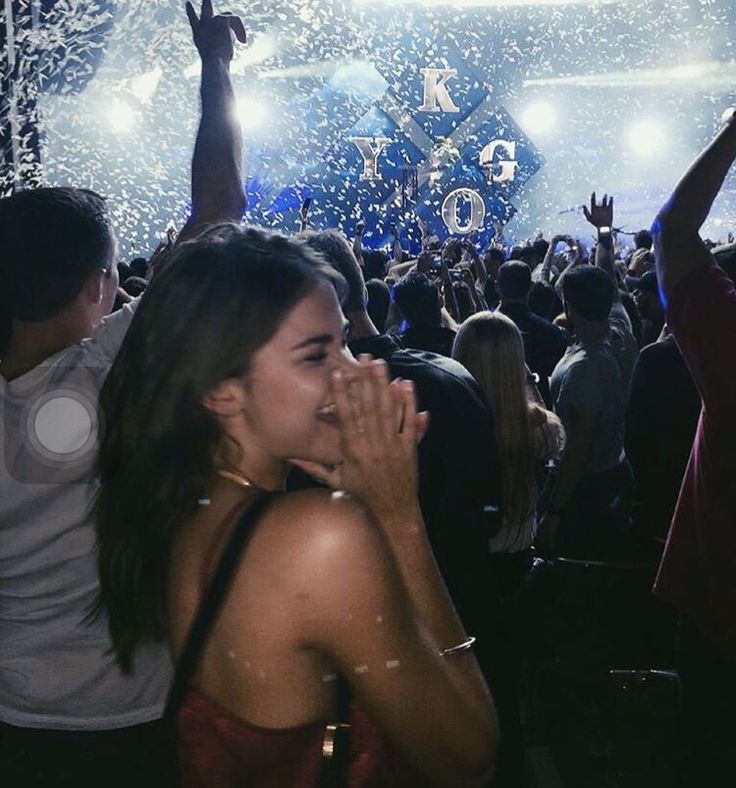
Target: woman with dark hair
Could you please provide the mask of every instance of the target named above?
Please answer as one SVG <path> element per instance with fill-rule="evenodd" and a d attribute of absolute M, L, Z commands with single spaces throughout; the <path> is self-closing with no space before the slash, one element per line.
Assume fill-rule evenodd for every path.
<path fill-rule="evenodd" d="M 371 279 L 366 282 L 366 288 L 368 295 L 367 311 L 373 323 L 381 334 L 386 331 L 386 325 L 391 303 L 390 291 L 389 287 L 383 280 L 377 279 Z"/>
<path fill-rule="evenodd" d="M 435 564 L 417 504 L 416 445 L 426 425 L 426 415 L 417 414 L 413 390 L 407 382 L 388 383 L 385 365 L 364 358 L 357 364 L 345 349 L 345 325 L 335 293 L 335 274 L 301 242 L 228 225 L 180 248 L 147 290 L 101 396 L 110 426 L 100 451 L 101 492 L 97 505 L 102 602 L 109 613 L 112 638 L 121 666 L 131 671 L 138 646 L 167 637 L 177 659 L 228 539 L 246 510 L 267 491 L 280 491 L 292 463 L 346 494 L 312 490 L 275 495 L 252 529 L 231 586 L 210 633 L 177 719 L 183 780 L 187 786 L 315 786 L 319 770 L 326 723 L 335 722 L 336 684 L 345 681 L 351 694 L 349 786 L 482 786 L 489 779 L 497 732 L 492 702 Z"/>

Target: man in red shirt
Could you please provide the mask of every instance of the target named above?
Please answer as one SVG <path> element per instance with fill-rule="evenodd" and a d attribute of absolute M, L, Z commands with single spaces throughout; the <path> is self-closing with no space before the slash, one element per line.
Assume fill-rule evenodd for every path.
<path fill-rule="evenodd" d="M 653 226 L 660 294 L 667 311 L 667 320 L 692 375 L 703 404 L 694 443 L 655 586 L 655 593 L 682 613 L 678 643 L 678 669 L 682 683 L 684 720 L 691 754 L 689 784 L 704 786 L 733 785 L 736 778 L 736 497 L 733 482 L 733 460 L 736 443 L 736 350 L 736 286 L 716 263 L 698 233 L 736 157 L 736 111 L 727 124 L 688 170 L 659 214 Z"/>

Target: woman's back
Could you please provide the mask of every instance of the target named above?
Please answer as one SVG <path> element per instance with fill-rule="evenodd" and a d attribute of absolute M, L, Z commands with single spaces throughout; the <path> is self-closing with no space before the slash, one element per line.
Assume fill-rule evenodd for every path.
<path fill-rule="evenodd" d="M 289 597 L 298 559 L 272 516 L 266 515 L 254 530 L 227 598 L 209 636 L 193 684 L 206 696 L 241 719 L 266 728 L 287 728 L 330 718 L 335 696 L 332 687 L 319 678 L 335 670 L 321 656 L 303 649 L 295 640 L 295 629 L 291 622 L 294 612 Z M 210 504 L 202 507 L 180 532 L 172 549 L 169 586 L 170 638 L 176 657 L 181 649 L 208 582 L 212 577 L 229 535 L 239 518 L 256 496 L 253 489 L 244 490 L 225 480 L 219 480 L 209 495 Z M 294 533 L 300 523 L 291 523 L 291 543 L 297 543 Z"/>
<path fill-rule="evenodd" d="M 213 786 L 276 786 L 294 788 L 316 785 L 321 766 L 325 724 L 336 721 L 337 665 L 317 650 L 305 645 L 297 634 L 304 631 L 294 621 L 309 614 L 309 594 L 302 585 L 310 570 L 302 539 L 314 542 L 315 532 L 309 521 L 309 510 L 330 506 L 328 494 L 320 490 L 286 494 L 255 526 L 229 593 L 208 640 L 197 672 L 177 719 L 183 778 L 190 788 Z M 258 493 L 218 482 L 201 510 L 182 528 L 173 548 L 170 575 L 170 640 L 178 657 L 206 587 L 213 575 L 228 538 Z M 353 703 L 349 714 L 351 759 L 346 784 L 364 787 L 425 785 L 427 781 L 417 777 L 394 751 L 365 712 Z"/>

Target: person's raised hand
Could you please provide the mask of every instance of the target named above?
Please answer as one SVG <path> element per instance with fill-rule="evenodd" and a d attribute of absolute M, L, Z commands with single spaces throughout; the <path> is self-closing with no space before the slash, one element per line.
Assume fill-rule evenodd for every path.
<path fill-rule="evenodd" d="M 597 203 L 595 191 L 591 196 L 591 200 L 590 209 L 583 205 L 583 212 L 587 221 L 598 229 L 605 227 L 611 228 L 613 224 L 613 197 L 609 198 L 605 194 L 600 204 Z"/>
<path fill-rule="evenodd" d="M 476 245 L 477 237 L 477 233 L 473 232 L 466 237 L 462 242 L 462 247 L 469 257 L 474 258 L 478 256 L 478 251 Z"/>
<path fill-rule="evenodd" d="M 231 61 L 234 55 L 233 33 L 240 43 L 246 43 L 247 38 L 245 28 L 241 19 L 230 13 L 214 14 L 212 0 L 202 0 L 201 10 L 198 16 L 191 2 L 186 2 L 186 12 L 192 31 L 193 39 L 202 60 L 218 60 Z"/>
<path fill-rule="evenodd" d="M 461 239 L 450 237 L 448 237 L 445 241 L 442 248 L 441 255 L 442 260 L 446 263 L 455 254 L 457 249 L 462 243 Z"/>
<path fill-rule="evenodd" d="M 422 245 L 423 249 L 428 239 L 428 227 L 426 222 L 422 218 L 417 215 L 416 217 L 416 221 L 420 231 Z"/>
<path fill-rule="evenodd" d="M 443 247 L 440 257 L 440 277 L 448 283 L 450 282 L 449 263 L 451 259 L 458 242 L 457 239 L 448 239 L 448 240 Z"/>
<path fill-rule="evenodd" d="M 554 252 L 559 243 L 566 242 L 569 236 L 562 234 L 557 234 L 551 237 L 549 244 L 549 248 Z"/>

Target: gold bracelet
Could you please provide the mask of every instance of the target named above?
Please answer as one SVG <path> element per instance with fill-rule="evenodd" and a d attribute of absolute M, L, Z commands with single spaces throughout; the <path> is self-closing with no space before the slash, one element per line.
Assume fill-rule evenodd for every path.
<path fill-rule="evenodd" d="M 476 636 L 469 636 L 465 641 L 455 646 L 441 650 L 439 653 L 440 656 L 447 656 L 458 652 L 467 650 L 471 648 L 476 640 Z"/>

